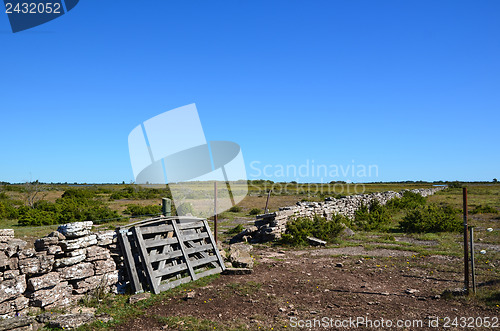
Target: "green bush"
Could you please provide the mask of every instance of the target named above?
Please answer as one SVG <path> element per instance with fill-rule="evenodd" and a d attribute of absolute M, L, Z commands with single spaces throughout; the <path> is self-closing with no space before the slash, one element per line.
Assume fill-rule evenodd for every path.
<path fill-rule="evenodd" d="M 144 188 L 139 186 L 127 185 L 126 187 L 118 191 L 111 194 L 109 198 L 110 200 L 127 199 L 139 200 L 158 199 L 164 197 L 168 198 L 172 198 L 171 194 L 168 188 L 161 189 L 155 188 Z"/>
<path fill-rule="evenodd" d="M 228 231 L 225 232 L 228 234 L 237 234 L 243 231 L 243 226 L 240 224 L 239 224 L 233 228 L 228 230 Z"/>
<path fill-rule="evenodd" d="M 14 207 L 12 203 L 9 201 L 7 201 L 3 200 L 5 201 L 0 201 L 0 219 L 14 219 L 18 218 L 18 209 Z"/>
<path fill-rule="evenodd" d="M 490 213 L 497 214 L 498 212 L 498 210 L 488 205 L 477 205 L 471 212 L 471 214 L 481 214 Z"/>
<path fill-rule="evenodd" d="M 258 208 L 252 208 L 249 213 L 249 215 L 257 215 L 261 214 L 262 210 Z"/>
<path fill-rule="evenodd" d="M 386 207 L 397 210 L 408 209 L 414 209 L 418 207 L 426 204 L 427 199 L 420 194 L 409 191 L 405 191 L 402 197 L 393 199 L 387 202 Z"/>
<path fill-rule="evenodd" d="M 134 205 L 128 205 L 126 209 L 123 213 L 128 214 L 132 216 L 145 216 L 156 215 L 161 214 L 163 208 L 159 205 L 150 205 L 146 206 Z"/>
<path fill-rule="evenodd" d="M 233 206 L 227 211 L 232 212 L 236 212 L 234 213 L 241 212 L 242 208 L 239 206 Z"/>
<path fill-rule="evenodd" d="M 363 204 L 362 204 L 360 208 L 356 210 L 355 214 L 355 218 L 353 223 L 356 229 L 361 230 L 368 231 L 380 229 L 391 221 L 391 217 L 387 207 L 381 205 L 378 200 L 372 200 L 369 207 Z"/>
<path fill-rule="evenodd" d="M 92 221 L 97 224 L 119 219 L 120 215 L 103 204 L 103 202 L 96 198 L 96 193 L 89 190 L 77 189 L 69 189 L 54 203 L 43 200 L 36 202 L 32 208 L 25 206 L 18 207 L 18 221 L 19 225 L 28 226 L 59 224 L 82 221 Z"/>
<path fill-rule="evenodd" d="M 333 242 L 344 228 L 342 223 L 346 222 L 346 218 L 340 215 L 335 215 L 330 221 L 322 217 L 315 215 L 312 219 L 305 217 L 298 218 L 292 221 L 287 223 L 287 228 L 286 233 L 282 235 L 280 243 L 295 246 L 308 245 L 307 237 L 310 236 L 315 237 L 328 242 Z"/>
<path fill-rule="evenodd" d="M 462 222 L 458 216 L 457 218 L 457 211 L 449 206 L 439 206 L 434 204 L 428 206 L 420 207 L 414 210 L 410 210 L 399 224 L 399 226 L 404 232 L 411 233 L 449 232 L 457 232 L 462 230 Z"/>

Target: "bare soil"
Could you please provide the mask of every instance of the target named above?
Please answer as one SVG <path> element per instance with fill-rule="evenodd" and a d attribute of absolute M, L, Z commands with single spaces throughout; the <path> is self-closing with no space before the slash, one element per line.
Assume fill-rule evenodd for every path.
<path fill-rule="evenodd" d="M 384 320 L 386 324 L 391 320 L 394 329 L 398 321 L 412 324 L 399 330 L 414 330 L 437 329 L 428 325 L 434 320 L 442 330 L 447 317 L 451 319 L 464 317 L 499 318 L 499 306 L 488 306 L 476 299 L 468 297 L 445 297 L 441 295 L 445 289 L 456 289 L 463 286 L 462 275 L 448 266 L 459 266 L 461 262 L 459 258 L 444 256 L 430 256 L 420 257 L 406 251 L 383 249 L 366 251 L 361 247 L 333 248 L 296 251 L 285 251 L 270 247 L 257 247 L 252 253 L 257 261 L 252 275 L 220 276 L 209 285 L 195 290 L 193 298 L 188 298 L 187 293 L 168 299 L 148 309 L 143 315 L 117 327 L 116 330 L 162 330 L 211 329 L 226 330 L 231 329 L 274 330 L 289 329 L 301 321 L 305 329 L 314 329 L 310 323 L 331 319 L 328 323 L 361 319 L 374 322 Z M 448 330 L 463 329 L 450 324 Z M 356 325 L 362 329 L 373 329 L 361 324 Z M 340 329 L 334 324 L 328 324 L 333 329 Z M 360 257 L 368 255 L 374 258 Z M 482 327 L 474 329 L 489 329 Z"/>

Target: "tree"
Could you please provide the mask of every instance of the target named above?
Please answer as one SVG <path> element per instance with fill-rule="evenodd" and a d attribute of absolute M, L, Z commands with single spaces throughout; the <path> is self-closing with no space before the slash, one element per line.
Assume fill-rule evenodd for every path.
<path fill-rule="evenodd" d="M 39 201 L 43 199 L 47 194 L 45 185 L 42 184 L 37 180 L 33 182 L 26 182 L 23 186 L 25 205 L 31 208 L 34 208 L 35 204 Z"/>
<path fill-rule="evenodd" d="M 497 178 L 494 178 L 493 181 L 493 183 L 497 183 L 498 182 Z"/>

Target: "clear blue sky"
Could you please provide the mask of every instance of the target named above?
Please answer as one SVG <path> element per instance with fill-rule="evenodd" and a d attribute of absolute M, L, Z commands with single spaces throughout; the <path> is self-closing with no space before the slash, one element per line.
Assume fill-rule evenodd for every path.
<path fill-rule="evenodd" d="M 227 1 L 109 1 L 83 0 L 69 13 L 44 25 L 16 34 L 11 33 L 6 13 L 0 13 L 1 73 L 0 181 L 20 182 L 33 179 L 49 182 L 129 182 L 134 179 L 128 153 L 127 138 L 132 129 L 145 120 L 173 108 L 196 102 L 207 140 L 229 140 L 241 144 L 249 178 L 255 179 L 266 164 L 272 173 L 278 165 L 300 167 L 308 162 L 326 166 L 377 165 L 378 176 L 324 178 L 305 176 L 298 181 L 343 180 L 366 181 L 423 180 L 490 180 L 500 177 L 500 1 L 307 1 L 303 0 Z M 272 176 L 271 180 L 297 180 L 293 177 Z"/>

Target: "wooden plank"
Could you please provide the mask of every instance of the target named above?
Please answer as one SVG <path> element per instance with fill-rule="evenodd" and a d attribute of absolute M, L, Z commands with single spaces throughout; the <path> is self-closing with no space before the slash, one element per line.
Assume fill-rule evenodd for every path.
<path fill-rule="evenodd" d="M 165 283 L 160 285 L 160 291 L 165 291 L 176 287 L 182 284 L 188 283 L 192 281 L 191 277 L 189 276 L 174 281 Z"/>
<path fill-rule="evenodd" d="M 174 266 L 173 266 L 159 270 L 154 271 L 153 273 L 155 278 L 160 277 L 161 277 L 188 269 L 188 267 L 186 263 L 182 263 Z"/>
<path fill-rule="evenodd" d="M 185 262 L 187 264 L 188 270 L 190 274 L 192 279 L 195 280 L 197 279 L 187 253 L 186 254 L 186 249 L 184 241 L 186 240 L 186 239 L 182 237 L 181 231 L 178 228 L 177 224 L 177 220 L 173 220 L 172 223 L 173 228 L 174 226 L 174 232 L 177 237 L 178 240 L 180 245 L 180 249 L 181 249 L 184 256 Z"/>
<path fill-rule="evenodd" d="M 146 248 L 159 247 L 157 246 L 171 245 L 177 243 L 178 243 L 178 238 L 174 237 L 172 238 L 163 238 L 158 240 L 154 239 L 143 239 L 144 244 Z"/>
<path fill-rule="evenodd" d="M 164 224 L 159 225 L 154 227 L 146 226 L 148 227 L 141 227 L 143 235 L 149 234 L 153 234 L 160 233 L 169 232 L 173 231 L 173 227 L 170 225 Z"/>
<path fill-rule="evenodd" d="M 156 262 L 162 261 L 175 258 L 178 257 L 183 256 L 183 254 L 181 250 L 176 250 L 178 251 L 168 252 L 163 254 L 159 254 L 153 257 L 150 256 L 150 259 L 151 263 Z M 187 248 L 186 249 L 186 253 L 189 255 L 202 252 L 209 250 L 213 250 L 212 245 L 208 244 Z"/>
<path fill-rule="evenodd" d="M 118 230 L 118 237 L 120 241 L 120 245 L 124 259 L 125 264 L 128 276 L 133 289 L 135 293 L 143 292 L 142 284 L 139 280 L 139 277 L 137 272 L 137 268 L 135 267 L 134 258 L 132 254 L 131 246 L 129 240 L 127 236 L 127 231 L 122 231 Z"/>
<path fill-rule="evenodd" d="M 223 270 L 219 267 L 211 269 L 198 274 L 198 277 L 201 278 L 211 275 L 219 273 L 223 272 L 221 271 Z"/>
<path fill-rule="evenodd" d="M 203 238 L 202 241 L 198 243 L 196 243 L 193 241 L 189 241 L 186 243 L 192 247 L 198 247 L 198 245 L 203 245 L 205 241 Z M 206 252 L 200 251 L 199 254 L 200 256 L 201 254 L 202 258 L 206 258 L 209 256 Z M 194 231 L 199 234 L 203 229 L 204 225 L 202 228 L 199 228 Z M 213 261 L 212 266 L 215 268 L 219 266 L 219 264 L 214 262 Z M 208 251 L 212 251 L 213 249 L 213 247 L 210 243 L 209 245 L 209 249 L 206 250 Z"/>
<path fill-rule="evenodd" d="M 223 260 L 217 247 L 217 245 L 213 237 L 209 226 L 206 220 L 203 220 L 209 239 L 214 249 L 220 265 L 223 272 L 225 269 L 224 260 Z"/>
<path fill-rule="evenodd" d="M 208 238 L 209 236 L 210 235 L 206 232 L 204 233 L 199 234 L 195 233 L 190 235 L 183 236 L 182 238 L 182 242 L 195 240 L 199 239 Z"/>
<path fill-rule="evenodd" d="M 143 270 L 145 271 L 148 282 L 151 287 L 152 291 L 156 294 L 160 294 L 157 284 L 153 280 L 153 271 L 151 263 L 149 260 L 149 256 L 146 249 L 146 246 L 143 239 L 140 227 L 134 227 L 133 232 L 137 241 L 139 249 L 139 254 L 141 258 L 143 266 Z"/>
<path fill-rule="evenodd" d="M 203 221 L 197 221 L 195 222 L 191 222 L 178 224 L 178 228 L 181 230 L 184 230 L 189 229 L 202 227 L 204 226 Z"/>
<path fill-rule="evenodd" d="M 217 256 L 213 255 L 206 258 L 194 260 L 195 261 L 190 261 L 193 268 L 196 267 L 210 263 L 218 260 Z"/>

